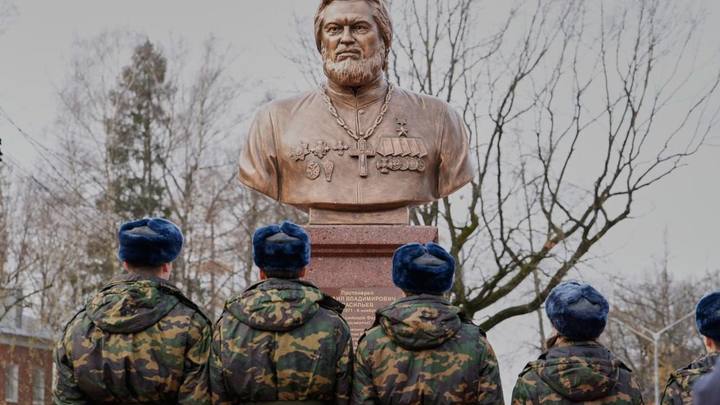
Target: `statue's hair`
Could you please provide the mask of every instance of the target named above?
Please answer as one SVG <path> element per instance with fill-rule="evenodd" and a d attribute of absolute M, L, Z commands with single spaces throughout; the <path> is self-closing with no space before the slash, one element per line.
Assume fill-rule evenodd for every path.
<path fill-rule="evenodd" d="M 393 36 L 393 29 L 392 22 L 389 11 L 384 0 L 364 0 L 371 6 L 373 17 L 378 27 L 381 38 L 385 46 L 385 68 L 387 68 L 387 57 L 390 50 Z M 322 28 L 324 20 L 324 11 L 330 4 L 336 1 L 349 1 L 347 0 L 322 0 L 315 15 L 314 24 L 314 28 L 316 44 L 318 51 L 322 53 L 322 45 L 321 40 Z"/>

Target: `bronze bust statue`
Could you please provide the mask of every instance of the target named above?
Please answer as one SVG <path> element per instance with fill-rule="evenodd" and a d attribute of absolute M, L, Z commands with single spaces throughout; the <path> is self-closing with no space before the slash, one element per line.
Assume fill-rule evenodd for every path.
<path fill-rule="evenodd" d="M 311 223 L 407 223 L 407 207 L 433 201 L 448 195 L 471 180 L 473 171 L 468 155 L 468 138 L 462 118 L 444 101 L 391 86 L 386 78 L 387 62 L 393 32 L 389 14 L 383 0 L 323 0 L 315 16 L 315 36 L 318 49 L 322 56 L 327 85 L 291 98 L 271 102 L 258 110 L 241 154 L 239 176 L 242 183 L 276 200 L 310 211 Z"/>

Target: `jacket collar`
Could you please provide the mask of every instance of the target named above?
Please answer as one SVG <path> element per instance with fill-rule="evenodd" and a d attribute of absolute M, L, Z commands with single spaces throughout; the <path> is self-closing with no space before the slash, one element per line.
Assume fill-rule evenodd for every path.
<path fill-rule="evenodd" d="M 102 290 L 104 290 L 113 286 L 121 284 L 126 284 L 135 282 L 140 281 L 149 281 L 157 284 L 162 287 L 177 291 L 180 291 L 174 284 L 167 280 L 154 276 L 135 273 L 129 272 L 124 272 L 112 278 L 110 282 L 104 286 Z"/>
<path fill-rule="evenodd" d="M 357 88 L 350 88 L 340 86 L 328 80 L 326 87 L 328 95 L 334 103 L 341 103 L 353 108 L 357 107 L 360 108 L 382 100 L 386 95 L 388 84 L 383 74 L 382 74 L 372 82 L 364 86 Z"/>
<path fill-rule="evenodd" d="M 300 279 L 294 279 L 272 278 L 272 277 L 265 280 L 261 280 L 247 287 L 244 291 L 248 291 L 256 289 L 262 286 L 272 288 L 276 286 L 299 285 L 315 288 L 319 290 L 319 288 L 312 283 L 308 281 Z"/>

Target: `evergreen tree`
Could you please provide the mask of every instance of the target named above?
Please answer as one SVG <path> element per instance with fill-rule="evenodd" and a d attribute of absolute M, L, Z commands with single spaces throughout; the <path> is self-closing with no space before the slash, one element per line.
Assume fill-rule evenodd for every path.
<path fill-rule="evenodd" d="M 112 113 L 103 122 L 106 134 L 106 165 L 107 177 L 106 190 L 97 201 L 98 210 L 111 218 L 104 232 L 113 232 L 119 222 L 151 216 L 170 216 L 166 201 L 167 195 L 162 178 L 162 155 L 166 150 L 170 121 L 168 111 L 174 88 L 167 78 L 167 60 L 148 39 L 134 49 L 130 64 L 122 68 L 117 84 L 108 94 Z M 86 246 L 87 261 L 84 266 L 92 277 L 83 284 L 84 294 L 92 291 L 111 277 L 120 268 L 116 254 L 118 245 L 108 242 L 108 238 L 88 238 Z"/>
<path fill-rule="evenodd" d="M 172 86 L 167 80 L 167 59 L 159 52 L 149 40 L 135 48 L 131 64 L 123 68 L 117 87 L 110 92 L 111 103 L 114 108 L 114 115 L 104 121 L 108 137 L 107 151 L 110 173 L 107 201 L 110 210 L 124 219 L 159 215 L 168 216 L 169 210 L 163 201 L 166 191 L 158 176 L 162 169 L 163 142 L 166 138 L 169 124 L 168 106 L 170 97 L 174 90 Z"/>

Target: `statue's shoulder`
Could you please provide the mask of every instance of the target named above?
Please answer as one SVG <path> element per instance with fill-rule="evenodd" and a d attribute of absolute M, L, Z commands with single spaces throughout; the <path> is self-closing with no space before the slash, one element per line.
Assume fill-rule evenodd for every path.
<path fill-rule="evenodd" d="M 398 95 L 397 98 L 402 99 L 411 104 L 431 111 L 440 114 L 447 114 L 453 110 L 449 103 L 442 99 L 431 95 L 416 92 L 402 88 L 396 86 L 396 91 Z"/>

